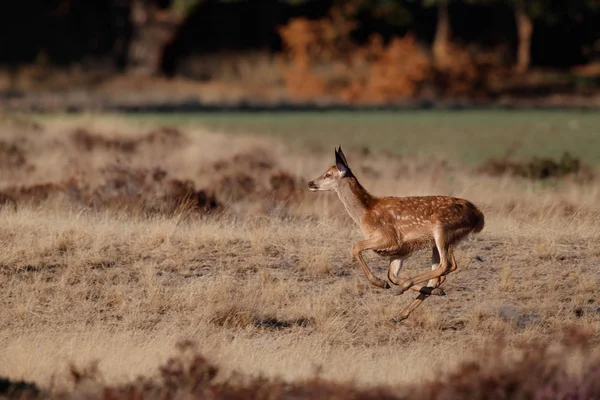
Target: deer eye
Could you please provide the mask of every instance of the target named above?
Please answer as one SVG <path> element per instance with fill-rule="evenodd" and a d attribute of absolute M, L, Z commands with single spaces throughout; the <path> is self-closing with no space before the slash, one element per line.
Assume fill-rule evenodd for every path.
<path fill-rule="evenodd" d="M 328 172 L 328 173 L 325 174 L 325 178 L 331 178 L 332 174 Z"/>

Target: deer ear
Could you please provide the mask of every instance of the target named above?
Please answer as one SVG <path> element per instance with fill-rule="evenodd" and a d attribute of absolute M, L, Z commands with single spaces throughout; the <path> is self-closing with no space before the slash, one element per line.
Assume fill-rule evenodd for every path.
<path fill-rule="evenodd" d="M 349 166 L 345 156 L 341 148 L 341 146 L 339 146 L 338 151 L 338 153 L 341 159 L 346 167 L 349 168 Z"/>
<path fill-rule="evenodd" d="M 335 150 L 336 164 L 337 169 L 344 175 L 347 173 L 348 169 L 349 169 L 344 156 L 341 152 L 341 147 L 338 151 L 338 149 Z"/>

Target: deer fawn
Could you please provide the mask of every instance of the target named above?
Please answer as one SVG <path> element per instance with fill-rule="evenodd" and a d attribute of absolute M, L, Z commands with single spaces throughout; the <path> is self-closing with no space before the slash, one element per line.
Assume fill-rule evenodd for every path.
<path fill-rule="evenodd" d="M 365 250 L 370 250 L 389 259 L 388 280 L 397 287 L 396 294 L 401 294 L 410 289 L 420 293 L 417 298 L 391 322 L 398 322 L 405 319 L 430 295 L 445 296 L 444 292 L 439 286 L 446 280 L 446 275 L 458 268 L 453 253 L 453 247 L 471 233 L 478 233 L 484 228 L 484 215 L 469 201 L 447 196 L 395 197 L 375 197 L 368 193 L 362 186 L 352 172 L 340 147 L 335 152 L 336 164 L 325 171 L 322 175 L 307 184 L 311 191 L 335 191 L 344 205 L 349 215 L 361 229 L 366 238 L 354 244 L 352 252 L 371 284 L 386 289 L 390 288 L 389 283 L 375 276 L 364 261 L 362 254 Z M 404 262 L 413 252 L 428 247 L 432 248 L 432 270 L 403 280 L 398 277 Z M 418 284 L 428 282 L 423 286 Z"/>

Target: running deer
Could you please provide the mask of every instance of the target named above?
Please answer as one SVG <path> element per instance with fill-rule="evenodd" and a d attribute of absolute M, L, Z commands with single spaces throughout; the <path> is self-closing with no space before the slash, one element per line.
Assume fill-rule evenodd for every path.
<path fill-rule="evenodd" d="M 328 169 L 320 176 L 307 184 L 311 191 L 335 191 L 344 205 L 349 215 L 361 229 L 365 238 L 354 245 L 352 251 L 353 257 L 357 260 L 370 283 L 381 288 L 390 289 L 390 283 L 375 276 L 364 261 L 362 253 L 369 250 L 389 259 L 388 279 L 392 284 L 397 285 L 396 294 L 401 294 L 410 289 L 420 293 L 416 299 L 395 318 L 390 321 L 397 322 L 405 319 L 430 295 L 444 296 L 445 292 L 439 287 L 445 280 L 447 274 L 458 269 L 452 249 L 463 239 L 470 234 L 480 232 L 484 226 L 484 215 L 470 201 L 447 196 L 397 197 L 375 197 L 366 191 L 352 172 L 340 147 L 335 152 L 336 164 Z M 398 277 L 404 262 L 414 252 L 428 247 L 432 249 L 432 270 L 403 280 Z"/>

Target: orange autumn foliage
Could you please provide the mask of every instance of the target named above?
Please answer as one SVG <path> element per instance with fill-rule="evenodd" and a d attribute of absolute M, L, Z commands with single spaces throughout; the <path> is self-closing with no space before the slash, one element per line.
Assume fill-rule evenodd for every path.
<path fill-rule="evenodd" d="M 431 77 L 431 61 L 412 35 L 407 35 L 401 38 L 395 37 L 385 44 L 380 36 L 373 36 L 368 44 L 361 46 L 354 43 L 349 37 L 356 24 L 343 11 L 335 7 L 327 18 L 312 21 L 302 18 L 292 19 L 289 24 L 278 29 L 285 47 L 278 64 L 282 71 L 287 89 L 293 96 L 303 99 L 325 96 L 346 102 L 392 101 L 399 98 L 413 97 L 417 95 L 421 84 Z"/>

